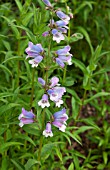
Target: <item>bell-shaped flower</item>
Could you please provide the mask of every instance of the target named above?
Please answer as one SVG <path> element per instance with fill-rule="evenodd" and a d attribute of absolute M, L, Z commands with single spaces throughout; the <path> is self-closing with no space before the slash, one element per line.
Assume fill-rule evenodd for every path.
<path fill-rule="evenodd" d="M 34 115 L 32 111 L 28 111 L 23 108 L 22 109 L 22 113 L 20 114 L 18 118 L 20 121 L 19 126 L 22 127 L 23 127 L 24 124 L 30 124 L 34 122 L 35 115 Z"/>
<path fill-rule="evenodd" d="M 49 95 L 45 94 L 41 97 L 43 98 L 38 102 L 38 105 L 42 107 L 42 108 L 47 107 L 51 106 L 50 105 L 49 101 L 48 100 L 48 96 Z"/>
<path fill-rule="evenodd" d="M 52 7 L 52 5 L 49 0 L 43 0 L 43 1 L 45 4 L 46 5 L 49 7 Z"/>
<path fill-rule="evenodd" d="M 33 65 L 31 66 L 33 67 L 37 67 L 40 62 L 42 61 L 43 57 L 42 56 L 38 56 L 33 59 L 29 60 L 29 64 Z"/>
<path fill-rule="evenodd" d="M 69 21 L 70 19 L 70 17 L 61 11 L 59 10 L 57 11 L 56 12 L 57 16 L 61 19 L 65 21 Z"/>
<path fill-rule="evenodd" d="M 62 105 L 63 103 L 62 97 L 63 95 L 66 91 L 65 87 L 60 87 L 60 84 L 58 84 L 59 80 L 59 78 L 55 76 L 51 78 L 49 84 L 46 84 L 46 88 L 45 85 L 45 80 L 43 80 L 43 79 L 39 77 L 38 80 L 38 81 L 42 86 L 46 90 L 47 94 L 44 94 L 42 98 L 38 103 L 38 105 L 42 107 L 42 108 L 47 107 L 51 106 L 50 105 L 48 99 L 48 95 L 50 99 L 50 100 L 54 102 L 57 107 L 60 107 L 61 103 Z"/>
<path fill-rule="evenodd" d="M 65 132 L 66 126 L 66 122 L 68 118 L 68 115 L 66 114 L 66 110 L 64 107 L 62 110 L 57 112 L 53 114 L 53 119 L 54 119 L 52 123 L 52 124 L 58 128 L 59 128 L 60 131 Z"/>
<path fill-rule="evenodd" d="M 65 87 L 52 87 L 54 88 L 50 89 L 47 91 L 50 97 L 50 100 L 54 102 L 55 103 L 57 107 L 61 107 L 59 106 L 64 103 L 63 102 L 61 99 L 63 95 L 66 91 Z"/>
<path fill-rule="evenodd" d="M 47 121 L 46 128 L 43 132 L 43 135 L 46 137 L 50 136 L 51 138 L 53 135 L 51 128 L 51 124 L 52 123 L 48 122 Z"/>
<path fill-rule="evenodd" d="M 52 32 L 53 37 L 53 41 L 57 41 L 55 42 L 60 43 L 60 41 L 65 39 L 64 35 L 59 31 L 57 29 L 53 29 Z"/>
<path fill-rule="evenodd" d="M 31 58 L 33 59 L 29 60 L 29 63 L 32 64 L 32 67 L 37 67 L 39 63 L 43 60 L 43 56 L 44 50 L 41 45 L 42 44 L 38 44 L 34 45 L 31 41 L 30 43 L 29 41 L 28 48 L 25 49 L 27 50 L 25 50 L 28 55 L 27 54 L 26 60 L 27 58 Z"/>
<path fill-rule="evenodd" d="M 72 58 L 71 60 L 72 54 L 69 53 L 70 49 L 70 46 L 68 45 L 66 46 L 62 49 L 60 49 L 55 52 L 57 56 L 56 61 L 56 63 L 62 67 L 62 68 L 66 65 L 63 63 L 67 63 L 68 65 L 72 65 Z"/>

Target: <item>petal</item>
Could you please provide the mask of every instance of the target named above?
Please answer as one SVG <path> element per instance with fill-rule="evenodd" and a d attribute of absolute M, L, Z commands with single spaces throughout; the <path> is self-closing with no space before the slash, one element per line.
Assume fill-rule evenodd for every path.
<path fill-rule="evenodd" d="M 49 32 L 47 31 L 43 33 L 43 34 L 41 35 L 45 37 L 49 35 Z"/>
<path fill-rule="evenodd" d="M 59 81 L 59 80 L 60 79 L 55 76 L 51 78 L 50 83 L 51 83 L 50 87 L 53 87 L 57 85 Z"/>
<path fill-rule="evenodd" d="M 62 67 L 63 69 L 65 65 L 63 62 L 60 58 L 56 58 L 56 63 Z"/>
<path fill-rule="evenodd" d="M 67 52 L 70 51 L 71 47 L 68 45 L 63 48 L 56 51 L 57 54 L 60 55 L 66 55 Z"/>
<path fill-rule="evenodd" d="M 59 27 L 63 27 L 67 25 L 68 23 L 68 21 L 59 20 L 61 21 L 56 21 L 56 25 Z"/>
<path fill-rule="evenodd" d="M 53 29 L 52 32 L 53 36 L 54 35 L 58 33 L 58 30 L 57 29 Z"/>
<path fill-rule="evenodd" d="M 32 111 L 28 111 L 23 108 L 22 109 L 22 113 L 19 115 L 22 115 L 18 117 L 22 118 L 24 117 L 25 118 L 34 118 L 35 116 L 33 112 Z"/>
<path fill-rule="evenodd" d="M 63 33 L 67 33 L 67 29 L 59 27 L 56 29 Z"/>
<path fill-rule="evenodd" d="M 70 20 L 70 17 L 61 11 L 57 11 L 56 13 L 59 18 L 63 20 L 68 21 Z"/>
<path fill-rule="evenodd" d="M 42 100 L 47 101 L 48 101 L 48 96 L 49 95 L 45 94 L 42 96 Z"/>
<path fill-rule="evenodd" d="M 52 122 L 52 124 L 58 128 L 59 128 L 64 124 L 60 122 L 55 120 L 55 121 Z"/>
<path fill-rule="evenodd" d="M 31 56 L 35 57 L 36 56 L 40 53 L 44 51 L 44 50 L 41 45 L 42 44 L 38 44 L 34 45 L 32 42 L 28 42 L 30 43 L 27 45 L 29 45 L 27 49 L 26 47 L 26 50 L 25 50 L 28 55 Z"/>
<path fill-rule="evenodd" d="M 57 112 L 53 114 L 54 119 L 58 119 L 59 118 L 64 114 L 66 114 L 66 109 L 64 107 L 62 110 Z"/>
<path fill-rule="evenodd" d="M 43 0 L 43 1 L 45 4 L 46 5 L 49 7 L 53 7 L 52 6 L 49 0 Z"/>
<path fill-rule="evenodd" d="M 34 122 L 34 120 L 33 119 L 23 118 L 20 120 L 20 123 L 26 124 L 30 124 Z"/>
<path fill-rule="evenodd" d="M 45 86 L 45 80 L 39 77 L 38 80 L 39 83 L 43 86 Z"/>

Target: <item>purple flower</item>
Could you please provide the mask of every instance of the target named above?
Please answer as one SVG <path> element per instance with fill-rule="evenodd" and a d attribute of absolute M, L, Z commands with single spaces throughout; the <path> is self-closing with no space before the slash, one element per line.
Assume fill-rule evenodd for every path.
<path fill-rule="evenodd" d="M 71 60 L 72 54 L 69 53 L 70 49 L 70 46 L 68 45 L 66 46 L 62 49 L 58 50 L 55 52 L 57 56 L 56 60 L 57 64 L 61 66 L 62 68 L 66 65 L 63 63 L 67 63 L 68 65 L 72 65 L 72 60 L 71 62 L 72 58 Z"/>
<path fill-rule="evenodd" d="M 60 131 L 65 132 L 66 126 L 66 122 L 68 118 L 68 115 L 66 114 L 66 110 L 64 107 L 62 110 L 57 112 L 53 114 L 54 121 L 51 123 L 58 128 L 60 129 L 58 130 L 62 130 Z"/>
<path fill-rule="evenodd" d="M 41 35 L 45 37 L 49 35 L 49 31 L 47 31 L 43 33 L 43 34 Z"/>
<path fill-rule="evenodd" d="M 47 91 L 49 96 L 50 96 L 50 100 L 54 102 L 58 108 L 59 107 L 60 107 L 61 104 L 63 104 L 63 100 L 61 100 L 61 99 L 63 95 L 65 91 L 66 93 L 66 91 L 65 87 L 52 87 L 54 88 L 50 89 Z"/>
<path fill-rule="evenodd" d="M 42 108 L 47 107 L 51 106 L 50 105 L 49 101 L 48 100 L 48 96 L 49 95 L 45 94 L 41 97 L 43 98 L 38 102 L 38 105 L 42 107 Z"/>
<path fill-rule="evenodd" d="M 43 56 L 44 50 L 41 45 L 41 44 L 32 45 L 34 44 L 31 42 L 29 42 L 28 46 L 29 47 L 25 49 L 27 50 L 25 50 L 28 55 L 26 58 L 27 60 L 27 58 L 31 58 L 33 59 L 29 60 L 29 62 L 32 66 L 33 67 L 37 67 L 39 63 L 43 60 Z"/>
<path fill-rule="evenodd" d="M 53 41 L 57 41 L 55 42 L 60 43 L 60 41 L 65 39 L 64 35 L 56 29 L 53 29 L 52 32 L 53 37 Z"/>
<path fill-rule="evenodd" d="M 52 123 L 48 122 L 47 121 L 46 128 L 43 132 L 43 135 L 46 137 L 50 136 L 51 138 L 53 135 L 51 128 L 51 124 Z"/>
<path fill-rule="evenodd" d="M 51 88 L 55 86 L 60 84 L 57 83 L 59 82 L 59 78 L 58 78 L 55 76 L 51 78 L 50 83 L 51 83 L 50 88 Z"/>
<path fill-rule="evenodd" d="M 33 67 L 37 67 L 40 62 L 42 61 L 43 57 L 42 56 L 38 56 L 33 59 L 29 60 L 29 64 L 33 65 L 31 66 Z"/>
<path fill-rule="evenodd" d="M 42 108 L 47 107 L 51 106 L 50 105 L 48 101 L 48 95 L 50 98 L 50 100 L 54 102 L 57 107 L 60 107 L 61 103 L 62 105 L 63 103 L 62 97 L 63 95 L 66 91 L 65 87 L 60 87 L 60 84 L 58 84 L 59 80 L 59 78 L 55 76 L 50 79 L 50 83 L 48 85 L 47 83 L 46 90 L 47 94 L 44 94 L 42 98 L 38 103 L 38 105 L 42 107 Z M 38 80 L 38 81 L 44 88 L 45 84 L 45 80 L 43 80 L 43 79 L 39 77 Z"/>
<path fill-rule="evenodd" d="M 57 16 L 61 19 L 65 21 L 69 21 L 70 19 L 70 17 L 61 11 L 56 11 Z"/>
<path fill-rule="evenodd" d="M 53 35 L 53 41 L 57 41 L 55 42 L 60 43 L 60 41 L 65 39 L 64 35 L 63 34 L 63 33 L 67 33 L 68 26 L 67 28 L 68 21 L 58 20 L 60 21 L 54 22 L 54 20 L 50 20 L 50 24 L 48 25 L 51 29 L 51 31 L 47 31 L 42 34 L 43 36 L 47 36 L 51 34 Z"/>
<path fill-rule="evenodd" d="M 45 80 L 39 77 L 38 80 L 39 83 L 43 86 L 45 86 Z"/>
<path fill-rule="evenodd" d="M 59 66 L 60 64 L 60 67 L 64 68 L 65 64 L 63 62 L 60 58 L 56 58 L 56 62 Z"/>
<path fill-rule="evenodd" d="M 46 5 L 49 7 L 53 7 L 52 6 L 49 0 L 43 0 L 43 1 L 45 4 Z"/>
<path fill-rule="evenodd" d="M 22 107 L 22 112 L 19 116 L 18 118 L 20 121 L 19 126 L 22 127 L 23 127 L 24 124 L 30 124 L 34 122 L 35 115 L 34 115 L 32 111 L 27 111 L 23 108 Z"/>

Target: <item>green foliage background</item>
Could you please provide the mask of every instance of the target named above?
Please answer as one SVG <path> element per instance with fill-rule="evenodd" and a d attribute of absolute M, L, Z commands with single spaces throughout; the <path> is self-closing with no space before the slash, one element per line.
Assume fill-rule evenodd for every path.
<path fill-rule="evenodd" d="M 41 109 L 36 104 L 42 96 L 43 92 L 39 87 L 37 80 L 38 76 L 42 76 L 45 72 L 41 64 L 36 71 L 32 69 L 25 59 L 26 55 L 24 52 L 30 40 L 35 44 L 41 43 L 46 51 L 48 43 L 46 38 L 42 38 L 42 33 L 46 30 L 49 19 L 49 14 L 41 0 L 36 1 L 28 0 L 12 0 L 10 1 L 1 1 L 0 8 L 0 162 L 1 170 L 36 170 L 39 166 L 41 170 L 90 170 L 110 170 L 110 87 L 110 16 L 110 0 L 70 0 L 63 0 L 51 1 L 55 6 L 56 8 L 60 8 L 65 12 L 67 12 L 67 5 L 70 7 L 74 17 L 70 22 L 71 33 L 68 40 L 71 47 L 71 53 L 73 53 L 72 66 L 67 67 L 66 78 L 64 77 L 62 69 L 54 70 L 57 68 L 52 68 L 49 73 L 50 77 L 55 74 L 60 78 L 60 82 L 66 87 L 67 91 L 65 98 L 64 96 L 65 104 L 64 102 L 65 107 L 68 107 L 68 113 L 69 117 L 67 129 L 65 133 L 62 133 L 55 129 L 54 138 L 43 139 L 43 147 L 41 151 L 41 160 L 38 162 L 39 138 L 43 135 L 40 127 L 42 123 Z M 18 117 L 21 112 L 23 106 L 29 111 L 32 107 L 37 116 L 38 123 L 24 126 L 22 131 L 18 125 Z M 56 111 L 56 108 L 52 107 L 50 109 L 46 109 L 47 118 Z M 55 43 L 53 43 L 52 50 L 60 48 L 60 46 L 55 47 Z M 68 42 L 66 41 L 60 44 L 62 46 Z M 72 36 L 75 33 L 77 37 Z"/>

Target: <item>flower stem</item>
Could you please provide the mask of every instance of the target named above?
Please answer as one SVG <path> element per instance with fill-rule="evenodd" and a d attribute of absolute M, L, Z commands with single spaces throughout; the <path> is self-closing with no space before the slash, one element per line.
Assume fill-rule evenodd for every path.
<path fill-rule="evenodd" d="M 17 88 L 19 86 L 19 82 L 20 70 L 20 61 L 17 61 Z M 19 57 L 20 55 L 20 40 L 18 40 L 18 52 L 17 53 Z"/>
<path fill-rule="evenodd" d="M 67 65 L 65 65 L 63 75 L 63 79 L 62 84 L 64 84 L 66 79 L 66 75 Z"/>
<path fill-rule="evenodd" d="M 35 69 L 33 69 L 32 78 L 32 84 L 31 93 L 30 104 L 30 108 L 32 108 L 33 97 L 34 93 L 34 79 L 35 73 Z"/>
<path fill-rule="evenodd" d="M 43 136 L 41 134 L 40 141 L 40 142 L 38 154 L 38 159 L 37 159 L 39 163 L 41 159 L 41 152 L 43 144 Z M 44 128 L 45 118 L 45 108 L 42 113 L 42 132 Z M 37 168 L 37 170 L 41 169 L 40 168 L 40 165 L 38 163 Z"/>
<path fill-rule="evenodd" d="M 84 92 L 81 104 L 79 110 L 78 114 L 76 118 L 76 120 L 74 124 L 74 126 L 75 126 L 78 119 L 80 115 L 84 104 L 84 100 L 86 99 L 87 91 L 88 90 L 84 90 Z"/>

